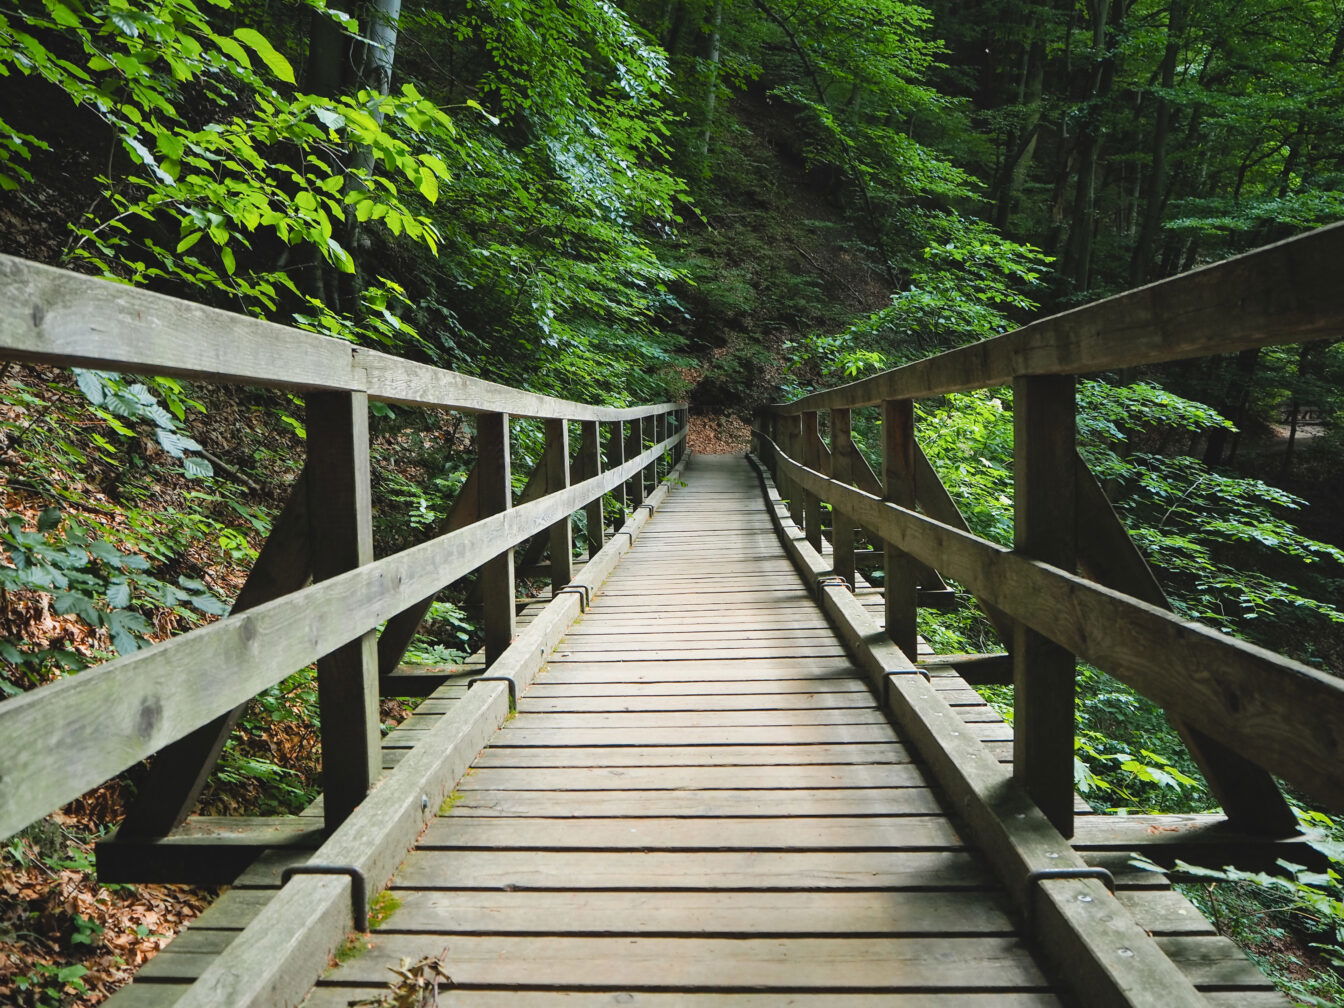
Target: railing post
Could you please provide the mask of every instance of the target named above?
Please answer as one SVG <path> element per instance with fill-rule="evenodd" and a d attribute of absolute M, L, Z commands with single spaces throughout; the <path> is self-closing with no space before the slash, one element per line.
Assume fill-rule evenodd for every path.
<path fill-rule="evenodd" d="M 1015 495 L 1014 510 L 1014 545 L 1018 553 L 1069 571 L 1076 569 L 1075 381 L 1072 375 L 1021 376 L 1014 380 Z M 1019 623 L 1014 632 L 1014 774 L 1052 823 L 1065 837 L 1073 836 L 1075 656 L 1058 644 Z"/>
<path fill-rule="evenodd" d="M 479 514 L 482 519 L 502 512 L 512 507 L 511 462 L 508 413 L 483 413 L 477 417 L 478 483 Z M 481 591 L 484 615 L 485 653 L 487 664 L 496 660 L 511 645 L 515 632 L 515 592 L 514 549 L 510 547 L 481 567 Z"/>
<path fill-rule="evenodd" d="M 817 447 L 820 441 L 818 414 L 815 410 L 801 413 L 800 450 L 799 461 L 805 466 L 816 471 L 821 471 L 821 459 Z M 802 494 L 806 537 L 813 549 L 820 553 L 822 547 L 820 499 L 814 494 L 805 490 Z"/>
<path fill-rule="evenodd" d="M 787 414 L 782 418 L 784 423 L 782 444 L 786 453 L 795 461 L 802 462 L 801 449 L 802 416 L 798 414 Z M 805 529 L 804 493 L 796 482 L 787 479 L 788 495 L 788 507 L 791 518 L 800 529 Z"/>
<path fill-rule="evenodd" d="M 656 487 L 656 468 L 657 462 L 655 458 L 641 469 L 641 503 Z M 654 429 L 654 418 L 646 415 L 640 419 L 639 425 L 640 435 L 640 443 L 639 452 L 644 452 L 653 443 Z"/>
<path fill-rule="evenodd" d="M 570 474 L 568 424 L 565 420 L 548 418 L 544 421 L 546 444 L 545 462 L 546 466 L 546 488 L 548 495 L 568 489 L 570 483 Z M 550 527 L 549 534 L 550 578 L 553 597 L 564 587 L 572 581 L 572 561 L 573 553 L 572 530 L 572 516 L 568 515 Z"/>
<path fill-rule="evenodd" d="M 580 457 L 583 461 L 583 475 L 585 479 L 596 477 L 602 472 L 602 460 L 599 421 L 581 421 Z M 585 506 L 586 537 L 589 557 L 594 556 L 603 546 L 605 539 L 604 531 L 603 498 L 600 496 Z"/>
<path fill-rule="evenodd" d="M 653 418 L 654 428 L 654 442 L 661 445 L 668 437 L 668 413 L 659 413 Z M 657 456 L 653 469 L 653 485 L 655 489 L 669 470 L 667 463 L 668 452 L 664 450 Z"/>
<path fill-rule="evenodd" d="M 679 430 L 683 431 L 686 435 L 679 443 L 677 451 L 677 461 L 679 462 L 683 460 L 689 450 L 689 407 L 683 407 L 678 412 L 678 416 Z"/>
<path fill-rule="evenodd" d="M 624 426 L 622 420 L 607 421 L 608 433 L 606 445 L 606 456 L 607 470 L 616 469 L 624 464 L 625 454 Z M 615 488 L 611 494 L 619 509 L 619 517 L 614 525 L 617 529 L 624 522 L 627 510 L 627 485 L 623 483 Z"/>
<path fill-rule="evenodd" d="M 636 418 L 627 422 L 625 446 L 625 460 L 629 461 L 635 459 L 642 453 L 643 445 L 642 419 Z M 632 510 L 644 501 L 644 482 L 642 469 L 635 473 L 626 484 L 628 502 Z"/>
<path fill-rule="evenodd" d="M 363 393 L 320 391 L 306 395 L 308 527 L 313 580 L 322 581 L 373 561 L 367 396 Z M 317 661 L 325 824 L 330 831 L 340 824 L 364 799 L 381 768 L 376 635 L 369 631 Z"/>
<path fill-rule="evenodd" d="M 853 464 L 852 414 L 849 408 L 833 408 L 830 413 L 830 424 L 833 478 L 852 486 L 855 481 L 855 468 Z M 832 514 L 832 567 L 837 576 L 844 578 L 852 590 L 855 585 L 855 527 L 853 519 L 833 505 Z"/>
<path fill-rule="evenodd" d="M 914 509 L 916 503 L 914 415 L 912 399 L 883 401 L 883 498 L 906 509 Z M 919 567 L 907 554 L 891 543 L 883 541 L 885 578 L 884 589 L 885 623 L 888 636 L 912 662 L 917 658 L 917 616 Z"/>

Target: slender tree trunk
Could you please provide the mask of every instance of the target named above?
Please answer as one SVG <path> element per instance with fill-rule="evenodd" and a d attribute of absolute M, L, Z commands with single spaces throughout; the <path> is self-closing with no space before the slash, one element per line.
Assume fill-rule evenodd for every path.
<path fill-rule="evenodd" d="M 1171 102 L 1168 96 L 1175 83 L 1175 73 L 1184 31 L 1185 0 L 1170 0 L 1166 44 L 1160 70 L 1160 85 L 1162 92 L 1158 95 L 1151 150 L 1151 164 L 1144 193 L 1141 224 L 1138 239 L 1132 252 L 1129 277 L 1131 286 L 1140 285 L 1153 275 L 1152 258 L 1167 189 L 1167 151 L 1171 122 Z"/>
<path fill-rule="evenodd" d="M 1071 226 L 1065 252 L 1063 271 L 1070 290 L 1076 292 L 1085 291 L 1089 285 L 1095 217 L 1096 179 L 1100 151 L 1102 144 L 1101 130 L 1102 106 L 1109 93 L 1114 76 L 1114 61 L 1108 50 L 1108 32 L 1114 0 L 1091 0 L 1090 6 L 1092 26 L 1093 65 L 1086 112 L 1078 143 L 1077 176 Z"/>
<path fill-rule="evenodd" d="M 710 21 L 710 26 L 706 73 L 706 88 L 704 104 L 704 121 L 698 140 L 696 155 L 696 160 L 702 174 L 707 176 L 709 172 L 708 158 L 718 94 L 719 76 L 721 60 L 721 40 L 724 0 L 715 0 Z"/>

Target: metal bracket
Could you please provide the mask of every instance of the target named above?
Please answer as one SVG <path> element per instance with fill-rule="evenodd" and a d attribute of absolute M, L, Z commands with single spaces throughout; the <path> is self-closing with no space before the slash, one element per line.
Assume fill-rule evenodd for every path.
<path fill-rule="evenodd" d="M 641 509 L 647 509 L 651 517 L 656 509 L 654 506 L 646 502 L 644 502 L 637 505 L 633 510 L 637 511 Z"/>
<path fill-rule="evenodd" d="M 628 540 L 630 545 L 633 546 L 634 537 L 632 532 L 622 529 L 613 533 L 613 541 L 616 536 L 625 535 Z"/>
<path fill-rule="evenodd" d="M 1097 867 L 1084 867 L 1080 868 L 1053 868 L 1037 869 L 1028 873 L 1023 884 L 1023 910 L 1028 932 L 1032 930 L 1034 922 L 1034 898 L 1035 886 L 1042 881 L 1063 880 L 1085 880 L 1089 879 L 1101 881 L 1111 893 L 1115 894 L 1116 886 L 1112 873 L 1108 869 Z"/>
<path fill-rule="evenodd" d="M 468 680 L 467 685 L 468 689 L 480 682 L 502 682 L 507 684 L 508 688 L 510 710 L 517 710 L 517 684 L 512 678 L 504 676 L 492 676 L 486 675 L 472 678 Z"/>
<path fill-rule="evenodd" d="M 338 865 L 315 863 L 306 863 L 285 868 L 282 872 L 280 881 L 282 887 L 295 875 L 343 875 L 351 878 L 351 889 L 352 911 L 355 929 L 360 932 L 369 932 L 367 888 L 367 880 L 361 869 L 350 865 Z"/>
<path fill-rule="evenodd" d="M 830 574 L 832 575 L 821 575 L 816 578 L 815 585 L 819 593 L 823 588 L 831 586 L 838 586 L 850 590 L 849 582 L 844 578 L 838 575 Z"/>
<path fill-rule="evenodd" d="M 591 587 L 587 585 L 577 584 L 568 584 L 554 591 L 553 598 L 558 598 L 560 595 L 568 593 L 577 594 L 580 596 L 580 611 L 585 613 L 591 604 Z"/>

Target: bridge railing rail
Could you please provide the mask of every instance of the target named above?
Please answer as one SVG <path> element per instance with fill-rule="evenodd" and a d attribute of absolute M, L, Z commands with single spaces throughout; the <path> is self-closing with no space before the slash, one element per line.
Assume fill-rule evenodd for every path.
<path fill-rule="evenodd" d="M 822 548 L 823 501 L 832 508 L 831 546 L 835 573 L 855 584 L 854 526 L 865 529 L 884 551 L 886 628 L 893 641 L 915 660 L 915 607 L 941 585 L 934 570 L 960 583 L 981 603 L 1009 650 L 1014 688 L 1014 774 L 1065 837 L 1073 833 L 1075 660 L 1086 660 L 1154 700 L 1169 713 L 1231 821 L 1254 833 L 1289 833 L 1297 824 L 1273 776 L 1333 807 L 1344 807 L 1344 679 L 1174 615 L 1160 586 L 1075 447 L 1076 375 L 1344 335 L 1344 225 L 1336 225 L 1029 324 L 1018 330 L 764 410 L 755 430 L 756 448 L 814 547 Z M 954 392 L 1011 385 L 1014 408 L 1014 545 L 1010 549 L 973 534 L 916 440 L 913 401 Z M 872 405 L 882 407 L 882 464 L 875 473 L 852 440 L 852 410 Z M 829 413 L 829 445 L 821 435 L 823 413 Z"/>
<path fill-rule="evenodd" d="M 573 576 L 573 516 L 583 511 L 590 555 L 604 543 L 604 500 L 635 508 L 684 451 L 686 406 L 673 403 L 624 408 L 594 406 L 524 391 L 392 356 L 347 342 L 0 255 L 0 359 L 299 390 L 306 400 L 306 463 L 229 616 L 0 703 L 0 837 L 11 834 L 149 756 L 158 753 L 118 836 L 163 837 L 189 815 L 246 701 L 297 671 L 316 662 L 323 757 L 324 816 L 329 833 L 364 799 L 381 768 L 378 696 L 407 695 L 415 678 L 398 672 L 403 655 L 435 595 L 450 583 L 479 570 L 487 662 L 501 655 L 515 635 L 516 594 L 515 548 L 528 543 L 524 564 L 549 551 L 552 593 L 563 593 Z M 381 559 L 374 559 L 368 410 L 371 401 L 475 414 L 477 462 L 433 539 Z M 520 499 L 513 500 L 510 417 L 540 419 L 544 425 L 546 448 Z M 570 424 L 578 424 L 578 451 L 571 452 Z"/>

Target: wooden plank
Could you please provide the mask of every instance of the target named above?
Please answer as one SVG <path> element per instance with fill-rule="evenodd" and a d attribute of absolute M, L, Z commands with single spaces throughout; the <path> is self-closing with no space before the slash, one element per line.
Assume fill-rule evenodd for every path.
<path fill-rule="evenodd" d="M 688 727 L 661 728 L 547 728 L 523 729 L 507 726 L 501 732 L 497 744 L 513 746 L 581 746 L 715 745 L 729 743 L 736 745 L 802 745 L 868 742 L 891 742 L 896 740 L 892 730 L 885 724 L 866 725 L 791 725 L 735 729 L 728 738 L 723 730 Z"/>
<path fill-rule="evenodd" d="M 510 727 L 517 730 L 620 729 L 645 727 L 662 729 L 678 727 L 699 728 L 721 728 L 744 727 L 751 729 L 767 726 L 854 725 L 887 725 L 885 717 L 874 708 L 859 709 L 774 710 L 658 712 L 614 712 L 537 714 L 524 712 L 511 721 Z"/>
<path fill-rule="evenodd" d="M 1188 723 L 1329 805 L 1344 803 L 1344 781 L 1332 770 L 1344 757 L 1344 684 L 1337 678 L 1051 566 L 1019 556 L 1006 548 L 843 486 L 782 457 L 779 462 L 800 482 L 843 499 L 860 520 L 878 528 L 907 551 L 928 560 L 935 558 L 947 574 L 1003 610 L 1135 688 Z M 1311 724 L 1304 726 L 1303 711 L 1312 711 Z"/>
<path fill-rule="evenodd" d="M 600 766 L 580 768 L 531 766 L 524 769 L 491 769 L 477 766 L 462 778 L 460 789 L 529 792 L 592 790 L 729 790 L 867 788 L 918 788 L 925 783 L 922 772 L 909 763 L 880 763 L 874 766 L 839 763 L 831 766 Z M 768 794 L 760 794 L 758 801 L 774 801 Z"/>
<path fill-rule="evenodd" d="M 986 870 L 964 852 L 781 852 L 735 851 L 690 853 L 647 851 L 564 852 L 541 858 L 533 851 L 453 851 L 412 851 L 394 882 L 394 888 L 415 890 L 550 889 L 570 891 L 575 889 L 704 890 L 734 889 L 812 891 L 887 888 L 932 889 L 982 889 L 991 883 Z"/>
<path fill-rule="evenodd" d="M 558 990 L 536 993 L 512 990 L 453 990 L 453 1008 L 609 1008 L 613 1003 L 639 1008 L 947 1008 L 946 994 L 901 993 L 861 994 L 774 992 L 767 994 L 731 993 L 664 993 L 630 990 L 617 993 Z M 1060 1003 L 1053 995 L 1045 993 L 962 992 L 957 995 L 958 1003 L 966 1008 L 1058 1008 Z M 349 1002 L 385 994 L 385 985 L 378 988 L 353 986 L 319 987 L 305 1004 L 305 1008 L 348 1008 Z M 1219 1001 L 1224 995 L 1210 994 L 1210 1004 L 1222 1007 L 1234 1004 L 1232 1000 Z M 1261 1008 L 1260 1001 L 1235 1002 L 1239 1008 Z M 127 1008 L 160 1008 L 159 1004 L 127 1006 Z M 1282 999 L 1272 1002 L 1275 1008 L 1283 1008 Z"/>
<path fill-rule="evenodd" d="M 904 746 L 894 742 L 818 744 L 799 746 L 784 744 L 733 745 L 721 744 L 607 747 L 511 747 L 497 742 L 480 754 L 475 764 L 479 768 L 568 766 L 572 767 L 731 766 L 796 766 L 843 763 L 870 764 L 894 764 L 908 762 L 911 757 Z"/>
<path fill-rule="evenodd" d="M 598 664 L 606 662 L 627 662 L 635 659 L 646 662 L 688 661 L 721 658 L 734 660 L 820 658 L 843 658 L 846 652 L 840 645 L 828 642 L 785 643 L 776 645 L 769 642 L 745 642 L 742 648 L 723 646 L 684 647 L 675 649 L 647 649 L 624 653 L 578 649 L 557 651 L 552 661 L 557 664 L 570 661 Z"/>
<path fill-rule="evenodd" d="M 643 421 L 635 420 L 626 424 L 625 456 L 629 459 L 641 457 L 644 452 Z M 642 472 L 638 472 L 625 482 L 625 495 L 631 509 L 638 507 L 644 501 L 645 489 Z"/>
<path fill-rule="evenodd" d="M 1078 521 L 1075 485 L 1075 383 L 1072 376 L 1050 375 L 1018 378 L 1014 383 L 1014 545 L 1017 553 L 1072 572 L 1076 567 Z M 1014 775 L 1054 827 L 1065 837 L 1072 837 L 1075 752 L 1075 660 L 1073 654 L 1044 635 L 1019 622 L 1015 628 L 1013 650 L 1014 714 Z"/>
<path fill-rule="evenodd" d="M 685 696 L 654 696 L 640 695 L 623 698 L 608 696 L 568 697 L 539 697 L 535 688 L 519 704 L 520 713 L 663 712 L 774 710 L 873 709 L 874 700 L 866 691 L 828 692 L 798 692 L 783 694 L 768 694 Z"/>
<path fill-rule="evenodd" d="M 311 392 L 306 398 L 308 464 L 306 468 L 309 499 L 322 505 L 307 508 L 311 569 L 314 581 L 320 582 L 373 562 L 373 542 L 367 399 L 363 393 Z M 322 747 L 322 779 L 326 828 L 334 831 L 364 799 L 381 769 L 376 634 L 370 629 L 317 660 L 318 697 Z"/>
<path fill-rule="evenodd" d="M 961 842 L 943 817 L 889 816 L 839 817 L 720 817 L 708 822 L 700 818 L 550 818 L 471 815 L 455 812 L 431 822 L 417 850 L 449 849 L 562 851 L 567 850 L 623 850 L 695 852 L 741 850 L 750 851 L 884 851 L 928 849 L 944 850 L 961 849 Z"/>
<path fill-rule="evenodd" d="M 634 684 L 539 682 L 532 686 L 523 702 L 556 698 L 604 698 L 637 701 L 642 698 L 653 702 L 680 697 L 734 697 L 776 696 L 782 698 L 790 694 L 801 693 L 830 698 L 834 694 L 858 694 L 859 698 L 871 696 L 866 684 L 857 679 L 833 680 L 817 680 L 802 677 L 794 679 L 702 681 Z"/>
<path fill-rule="evenodd" d="M 467 933 L 561 935 L 572 934 L 603 935 L 764 936 L 907 937 L 941 935 L 1010 935 L 1013 929 L 999 900 L 981 893 L 951 892 L 798 892 L 665 893 L 656 900 L 631 900 L 631 893 L 603 892 L 567 893 L 557 892 L 406 892 L 384 929 L 404 933 Z"/>
<path fill-rule="evenodd" d="M 1344 296 L 1331 265 L 1344 258 L 1344 225 L 1335 224 L 1208 266 L 1043 319 L 1013 332 L 774 407 L 783 414 L 875 404 L 885 399 L 937 396 L 950 392 L 1004 385 L 1023 374 L 1082 374 L 1334 336 L 1344 327 Z"/>
<path fill-rule="evenodd" d="M 1045 988 L 1047 982 L 1015 939 L 965 937 L 862 939 L 769 938 L 765 939 L 638 938 L 498 937 L 461 936 L 454 939 L 446 964 L 456 983 L 465 985 L 584 986 L 606 988 L 633 985 L 643 988 L 729 990 L 866 988 L 879 990 Z M 373 936 L 368 943 L 378 956 L 362 956 L 340 966 L 331 978 L 343 982 L 378 982 L 384 970 L 379 959 L 417 958 L 443 952 L 443 940 L 437 935 L 388 935 Z"/>
<path fill-rule="evenodd" d="M 778 817 L 783 810 L 804 817 L 925 816 L 938 814 L 941 809 L 926 789 L 865 787 L 806 790 L 775 789 L 761 790 L 646 791 L 609 789 L 585 791 L 502 791 L 466 790 L 454 809 L 464 815 L 546 818 L 616 818 L 628 820 L 647 818 L 688 817 L 700 819 Z M 934 831 L 913 846 L 944 846 L 945 832 Z"/>

